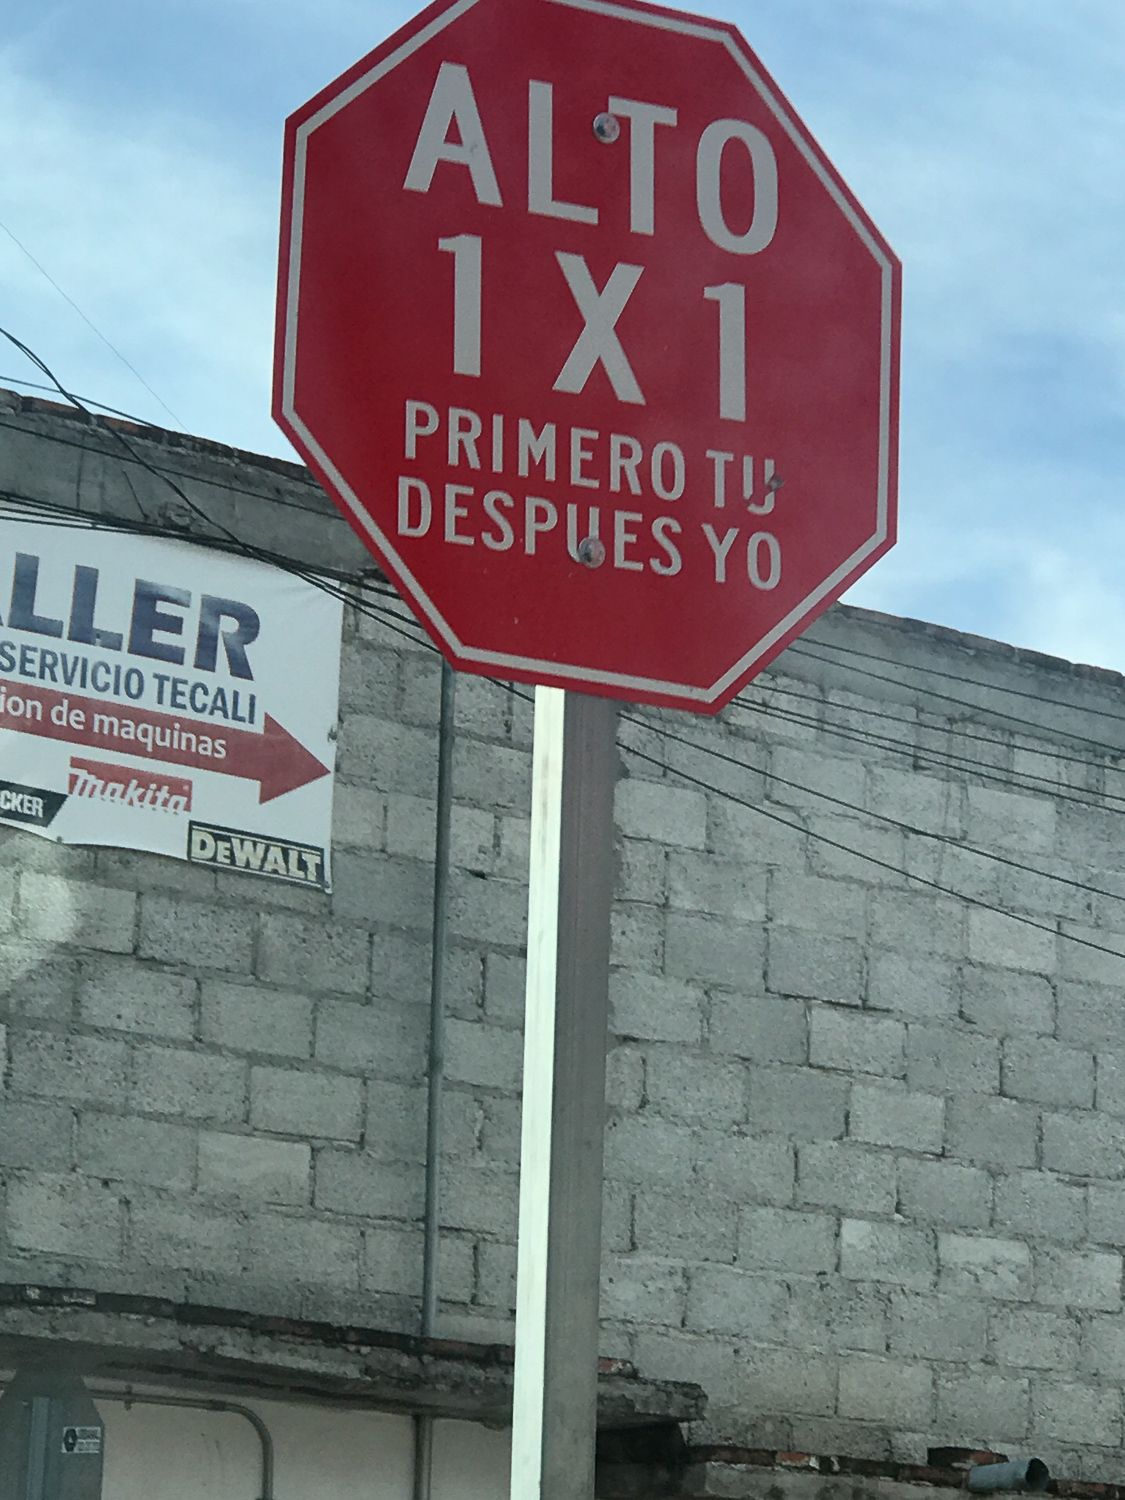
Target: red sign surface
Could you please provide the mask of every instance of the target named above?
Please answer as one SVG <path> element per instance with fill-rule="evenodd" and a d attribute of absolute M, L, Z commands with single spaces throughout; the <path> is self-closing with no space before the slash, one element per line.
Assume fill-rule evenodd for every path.
<path fill-rule="evenodd" d="M 290 118 L 287 126 L 274 415 L 454 665 L 462 670 L 714 713 L 895 541 L 899 263 L 734 27 L 624 0 L 460 0 L 431 6 Z"/>

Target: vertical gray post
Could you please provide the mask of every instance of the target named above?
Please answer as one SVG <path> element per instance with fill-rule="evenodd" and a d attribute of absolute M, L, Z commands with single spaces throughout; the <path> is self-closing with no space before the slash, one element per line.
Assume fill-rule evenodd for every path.
<path fill-rule="evenodd" d="M 440 1249 L 440 1182 L 442 1162 L 442 1120 L 445 1044 L 445 971 L 448 919 L 456 676 L 453 668 L 442 659 L 431 964 L 430 1026 L 428 1060 L 428 1095 L 421 1329 L 423 1339 L 435 1334 L 438 1300 L 438 1265 Z M 431 1416 L 419 1413 L 414 1420 L 415 1435 L 412 1492 L 413 1500 L 429 1500 L 432 1486 L 434 1424 Z"/>
<path fill-rule="evenodd" d="M 526 1000 L 511 1500 L 592 1500 L 594 1484 L 608 973 L 613 875 L 613 792 L 616 775 L 616 704 L 608 700 L 539 686 L 536 691 Z"/>

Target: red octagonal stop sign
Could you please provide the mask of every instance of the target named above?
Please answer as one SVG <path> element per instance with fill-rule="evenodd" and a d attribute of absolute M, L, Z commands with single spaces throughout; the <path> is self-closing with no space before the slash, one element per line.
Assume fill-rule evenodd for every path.
<path fill-rule="evenodd" d="M 896 259 L 734 27 L 624 0 L 463 0 L 431 6 L 294 115 L 287 129 L 274 414 L 447 655 L 459 669 L 713 713 L 894 542 L 900 270 Z"/>

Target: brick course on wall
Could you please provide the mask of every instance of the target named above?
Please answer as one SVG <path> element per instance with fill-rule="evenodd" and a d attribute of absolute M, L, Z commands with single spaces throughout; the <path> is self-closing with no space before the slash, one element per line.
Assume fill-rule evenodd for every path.
<path fill-rule="evenodd" d="M 698 1441 L 920 1461 L 935 1443 L 1034 1451 L 1071 1477 L 1119 1479 L 1125 1352 L 1121 1281 L 1125 1218 L 1125 796 L 1122 680 L 928 627 L 837 607 L 716 721 L 628 709 L 622 721 L 606 1154 L 603 1347 L 652 1377 L 700 1381 L 711 1401 Z M 140 854 L 64 847 L 0 829 L 1 1280 L 91 1287 L 413 1331 L 418 1324 L 439 670 L 432 650 L 349 608 L 344 639 L 332 895 L 301 891 Z M 514 1285 L 531 723 L 527 690 L 458 679 L 439 1332 L 510 1342 Z M 139 439 L 205 505 L 279 549 L 354 572 L 360 549 L 301 470 L 185 443 Z M 0 490 L 125 515 L 124 460 L 104 434 L 11 401 L 1 415 Z M 148 473 L 129 471 L 143 503 L 170 525 L 177 504 Z"/>

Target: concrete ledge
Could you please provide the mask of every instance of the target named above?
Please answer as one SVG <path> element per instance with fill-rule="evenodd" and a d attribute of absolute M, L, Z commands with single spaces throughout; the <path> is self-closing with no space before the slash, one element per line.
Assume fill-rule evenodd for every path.
<path fill-rule="evenodd" d="M 500 1426 L 509 1424 L 514 1353 L 511 1347 L 419 1338 L 373 1329 L 346 1327 L 92 1291 L 0 1284 L 0 1367 L 13 1368 L 34 1358 L 67 1356 L 87 1378 L 118 1381 L 165 1382 L 230 1395 L 258 1393 L 361 1406 L 377 1410 L 468 1419 Z M 598 1425 L 610 1428 L 699 1420 L 707 1400 L 697 1385 L 641 1380 L 626 1361 L 602 1360 L 599 1373 Z"/>

